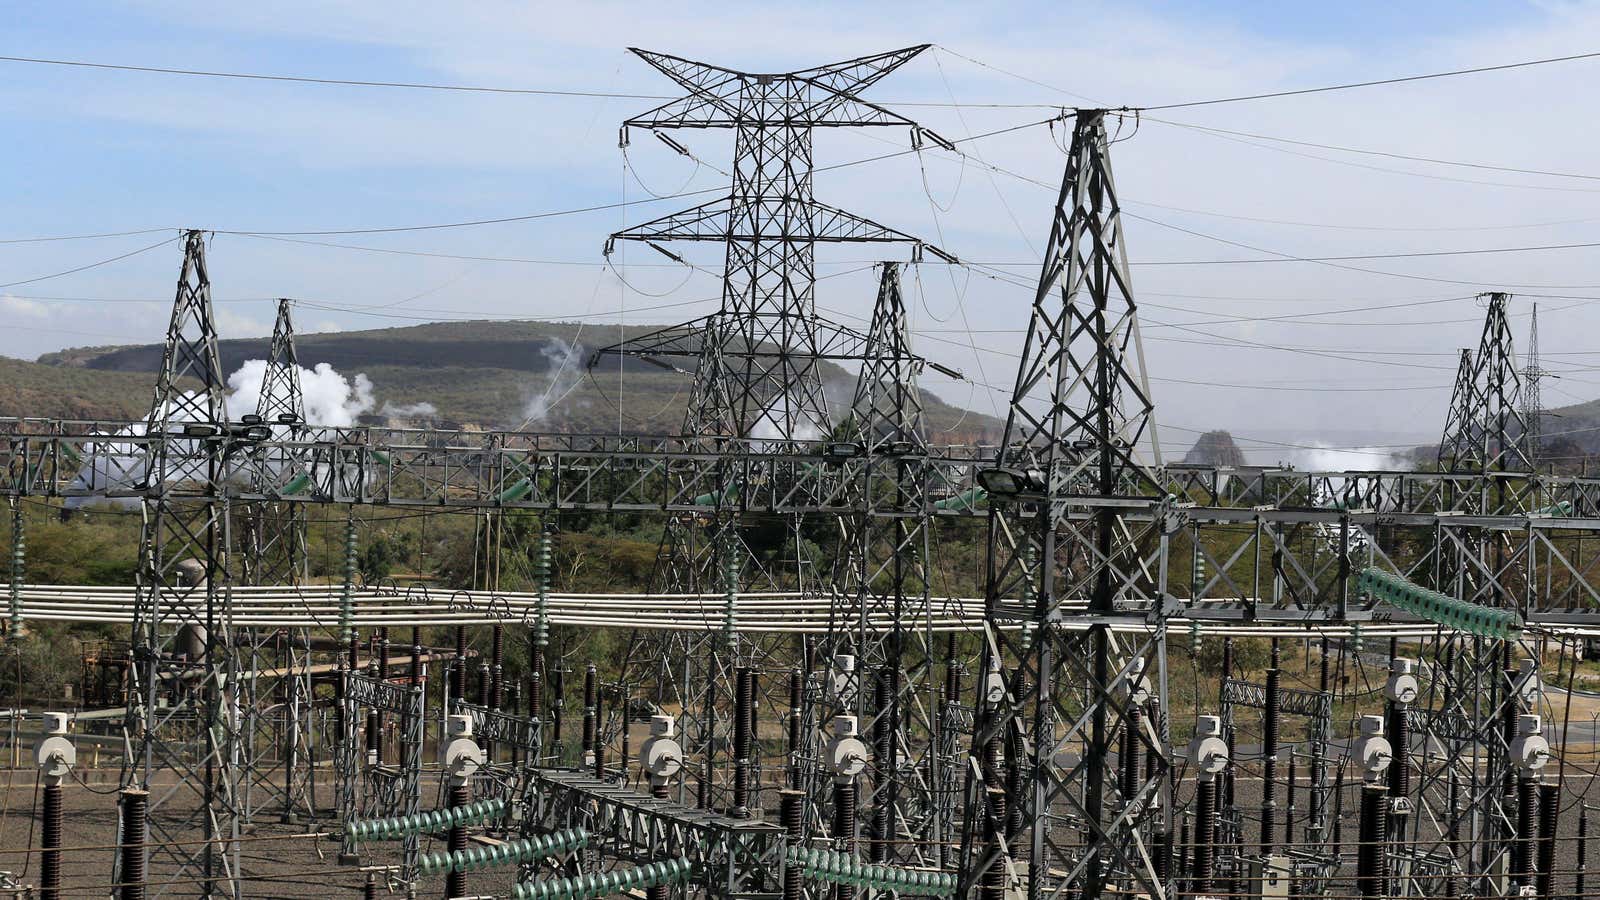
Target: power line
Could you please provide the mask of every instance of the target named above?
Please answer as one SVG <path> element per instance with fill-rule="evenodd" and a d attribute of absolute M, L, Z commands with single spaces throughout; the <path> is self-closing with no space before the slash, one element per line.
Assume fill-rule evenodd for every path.
<path fill-rule="evenodd" d="M 1495 65 L 1457 69 L 1439 72 L 1297 89 L 1250 94 L 1166 104 L 1137 107 L 1139 111 L 1146 112 L 1217 105 L 1221 104 L 1324 93 L 1453 77 L 1600 58 L 1600 51 Z"/>
<path fill-rule="evenodd" d="M 0 56 L 0 62 L 194 77 L 322 85 L 466 93 L 660 101 L 680 99 L 678 95 L 588 90 L 531 88 L 402 81 L 332 78 L 311 76 L 188 69 L 169 67 L 16 56 Z M 1060 104 L 1029 103 L 980 102 L 894 101 L 881 104 L 885 106 L 1058 109 Z"/>
<path fill-rule="evenodd" d="M 1593 181 L 1600 181 L 1600 175 L 1554 171 L 1450 160 L 1441 158 L 1412 155 L 1395 152 L 1357 148 L 1306 141 L 1167 120 L 1146 116 L 1145 121 L 1201 132 L 1251 138 L 1298 146 L 1341 152 L 1464 168 L 1491 171 Z"/>
<path fill-rule="evenodd" d="M 139 65 L 102 63 L 86 61 L 12 56 L 0 56 L 0 61 L 17 63 L 198 77 L 367 87 L 390 88 L 451 92 L 553 96 L 619 99 L 666 100 L 678 99 L 674 96 L 598 91 L 498 87 L 435 83 L 323 78 L 307 76 L 198 70 Z"/>
<path fill-rule="evenodd" d="M 6 288 L 40 282 L 92 269 L 132 257 L 176 241 L 177 237 L 169 237 L 153 244 L 116 256 L 66 270 L 0 284 L 0 288 Z"/>

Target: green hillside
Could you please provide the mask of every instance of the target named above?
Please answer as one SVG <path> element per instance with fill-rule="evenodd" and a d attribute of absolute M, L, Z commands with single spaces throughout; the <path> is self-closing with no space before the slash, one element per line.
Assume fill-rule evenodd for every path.
<path fill-rule="evenodd" d="M 528 321 L 476 321 L 297 336 L 300 365 L 309 368 L 326 363 L 348 378 L 364 373 L 372 383 L 376 408 L 431 403 L 438 422 L 489 428 L 516 428 L 542 410 L 528 428 L 567 431 L 675 433 L 681 426 L 690 386 L 690 376 L 631 359 L 619 369 L 617 357 L 607 357 L 592 373 L 585 365 L 592 349 L 647 331 L 656 326 L 604 327 Z M 37 363 L 6 360 L 0 374 L 16 373 L 0 381 L 0 415 L 140 418 L 148 409 L 152 375 L 159 366 L 163 347 L 151 345 L 75 348 L 42 355 Z M 925 400 L 929 428 L 939 442 L 962 443 L 996 439 L 1001 424 L 991 416 L 966 412 L 928 396 Z M 218 345 L 224 371 L 233 372 L 245 360 L 266 357 L 269 340 L 224 340 Z M 834 402 L 848 402 L 854 375 L 830 363 L 822 364 L 827 390 Z"/>

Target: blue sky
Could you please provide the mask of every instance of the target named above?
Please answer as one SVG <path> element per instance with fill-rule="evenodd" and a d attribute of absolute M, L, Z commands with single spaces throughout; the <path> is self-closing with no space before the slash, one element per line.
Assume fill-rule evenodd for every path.
<path fill-rule="evenodd" d="M 1223 240 L 1310 256 L 1600 241 L 1600 184 L 1351 155 L 1198 132 L 1194 125 L 1314 142 L 1516 167 L 1600 173 L 1594 151 L 1600 61 L 1317 96 L 1174 111 L 1128 127 L 1115 152 L 1119 186 L 1139 220 L 1128 224 L 1161 420 L 1180 426 L 1219 424 L 1258 435 L 1360 433 L 1408 441 L 1441 425 L 1454 348 L 1476 340 L 1476 291 L 1513 283 L 1518 294 L 1519 323 L 1541 292 L 1547 366 L 1567 373 L 1545 392 L 1550 403 L 1600 396 L 1584 340 L 1600 322 L 1585 296 L 1600 296 L 1595 251 L 1521 253 L 1367 264 L 1383 276 L 1315 264 L 1150 265 L 1259 256 Z M 641 135 L 624 158 L 616 142 L 619 121 L 652 105 L 644 100 L 462 94 L 201 79 L 0 63 L 0 239 L 158 228 L 306 231 L 454 222 L 628 201 L 632 207 L 507 225 L 401 234 L 303 238 L 372 248 L 546 262 L 502 262 L 402 255 L 221 234 L 212 243 L 212 272 L 225 336 L 265 333 L 274 296 L 298 297 L 302 331 L 403 325 L 430 318 L 587 316 L 597 334 L 615 320 L 667 322 L 709 312 L 716 281 L 635 247 L 623 256 L 620 277 L 599 256 L 606 233 L 693 201 L 653 201 L 651 195 L 717 186 L 731 146 L 723 132 L 681 135 L 702 166 Z M 1600 50 L 1600 6 L 1562 3 L 1168 3 L 1130 3 L 717 5 L 289 3 L 11 4 L 0 11 L 0 54 L 261 73 L 656 94 L 672 85 L 623 50 L 633 44 L 742 68 L 784 70 L 917 42 L 938 45 L 872 90 L 876 101 L 1040 104 L 1039 108 L 900 107 L 952 138 L 1047 117 L 1049 104 L 1150 105 Z M 1030 278 L 1062 167 L 1061 132 L 1036 127 L 970 145 L 1001 173 L 934 153 L 819 174 L 817 196 Z M 179 256 L 171 245 L 73 275 L 0 289 L 0 354 L 28 358 L 63 346 L 158 339 Z M 1027 293 L 966 271 L 927 266 L 915 281 L 920 346 L 992 386 L 1010 383 Z M 0 245 L 0 285 L 118 256 L 162 239 L 163 235 Z M 818 303 L 842 316 L 866 314 L 873 292 L 867 258 L 858 251 L 825 254 Z M 819 136 L 818 164 L 849 161 L 908 144 L 903 129 Z M 987 412 L 1004 402 L 992 389 L 929 379 L 929 390 Z M 1330 357 L 1238 346 L 1237 341 L 1339 350 Z M 1280 390 L 1227 387 L 1268 379 Z"/>

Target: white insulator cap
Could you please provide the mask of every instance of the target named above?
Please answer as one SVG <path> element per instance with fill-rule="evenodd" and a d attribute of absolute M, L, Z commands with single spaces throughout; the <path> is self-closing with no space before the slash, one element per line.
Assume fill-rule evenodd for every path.
<path fill-rule="evenodd" d="M 1393 759 L 1392 747 L 1384 735 L 1384 719 L 1380 716 L 1369 715 L 1361 717 L 1359 724 L 1360 735 L 1353 748 L 1354 757 L 1361 766 L 1368 781 L 1375 781 L 1389 766 Z"/>
<path fill-rule="evenodd" d="M 46 784 L 59 784 L 66 776 L 76 761 L 75 746 L 67 736 L 69 714 L 57 712 L 48 712 L 43 714 L 45 734 L 34 746 L 35 761 Z"/>
<path fill-rule="evenodd" d="M 1196 768 L 1198 774 L 1208 777 L 1216 775 L 1226 770 L 1229 763 L 1229 756 L 1227 744 L 1222 738 L 1222 722 L 1219 716 L 1199 716 L 1196 720 L 1194 734 L 1188 747 L 1189 760 Z"/>
<path fill-rule="evenodd" d="M 1388 699 L 1397 703 L 1410 704 L 1416 700 L 1420 692 L 1420 684 L 1414 673 L 1417 664 L 1413 660 L 1396 658 L 1391 661 L 1390 674 L 1385 686 L 1385 694 Z"/>
<path fill-rule="evenodd" d="M 825 749 L 825 761 L 835 778 L 847 779 L 858 775 L 865 770 L 869 758 L 866 745 L 858 737 L 858 723 L 855 716 L 835 716 L 831 724 L 833 735 Z"/>
<path fill-rule="evenodd" d="M 1526 775 L 1532 775 L 1549 763 L 1551 756 L 1549 744 L 1542 734 L 1542 721 L 1539 715 L 1520 715 L 1517 720 L 1517 734 L 1511 743 L 1510 750 L 1512 761 L 1519 771 Z"/>
<path fill-rule="evenodd" d="M 654 780 L 667 779 L 677 774 L 683 767 L 683 752 L 681 746 L 672 736 L 674 729 L 674 719 L 668 715 L 652 716 L 650 723 L 651 736 L 646 739 L 641 746 L 639 754 L 640 767 Z"/>

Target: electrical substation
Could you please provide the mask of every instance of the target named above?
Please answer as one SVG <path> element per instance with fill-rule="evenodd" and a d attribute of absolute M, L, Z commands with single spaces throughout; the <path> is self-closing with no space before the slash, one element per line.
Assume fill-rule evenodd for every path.
<path fill-rule="evenodd" d="M 15 651 L 39 622 L 107 625 L 120 635 L 87 657 L 82 695 L 62 709 L 11 708 L 1 727 L 16 776 L 7 805 L 36 815 L 0 830 L 0 892 L 19 897 L 355 896 L 756 900 L 1587 897 L 1588 787 L 1597 760 L 1591 716 L 1573 713 L 1572 673 L 1600 622 L 1600 478 L 1540 466 L 1537 350 L 1515 348 L 1504 293 L 1484 292 L 1481 343 L 1462 352 L 1435 464 L 1408 471 L 1350 472 L 1171 463 L 1153 451 L 1158 424 L 1113 168 L 1113 134 L 1135 111 L 1079 108 L 1056 117 L 1066 156 L 1053 209 L 998 447 L 930 442 L 918 377 L 965 377 L 912 340 L 901 279 L 912 266 L 961 264 L 957 254 L 813 194 L 813 136 L 832 129 L 897 130 L 916 146 L 957 153 L 959 144 L 870 99 L 875 85 L 926 48 L 914 47 L 783 74 L 755 74 L 634 50 L 683 94 L 623 122 L 623 139 L 701 128 L 732 138 L 729 188 L 697 205 L 594 239 L 610 251 L 632 242 L 676 260 L 682 242 L 716 242 L 725 252 L 718 311 L 597 349 L 587 365 L 647 364 L 682 372 L 691 397 L 681 433 L 662 436 L 310 425 L 299 384 L 292 302 L 281 302 L 255 413 L 228 416 L 205 232 L 189 231 L 147 421 L 0 420 L 0 489 L 10 506 L 6 644 Z M 471 520 L 488 573 L 511 551 L 534 560 L 531 591 L 359 579 L 370 514 Z M 30 581 L 27 514 L 115 504 L 141 521 L 136 583 L 97 587 Z M 648 516 L 662 536 L 648 592 L 575 593 L 553 563 L 571 520 Z M 817 311 L 816 249 L 836 243 L 882 261 L 869 324 L 846 326 Z M 982 596 L 948 596 L 930 562 L 957 533 L 983 546 Z M 310 577 L 307 531 L 335 532 L 344 557 L 334 578 Z M 822 362 L 860 372 L 842 421 L 823 398 Z M 625 658 L 586 658 L 557 636 L 606 631 L 625 636 Z M 785 553 L 753 553 L 753 529 Z"/>

